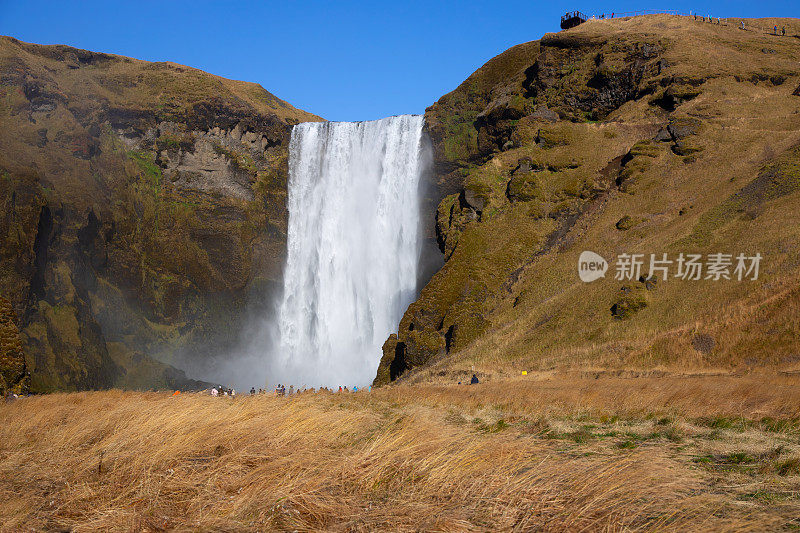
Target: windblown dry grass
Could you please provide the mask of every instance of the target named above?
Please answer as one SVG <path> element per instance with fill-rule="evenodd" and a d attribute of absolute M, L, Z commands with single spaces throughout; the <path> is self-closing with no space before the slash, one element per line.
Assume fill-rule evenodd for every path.
<path fill-rule="evenodd" d="M 560 417 L 577 414 L 602 415 L 646 416 L 651 414 L 678 415 L 689 417 L 718 416 L 758 419 L 764 417 L 791 419 L 800 418 L 800 374 L 753 374 L 739 377 L 732 375 L 697 375 L 658 377 L 615 377 L 604 372 L 586 372 L 562 373 L 538 373 L 522 378 L 486 382 L 480 388 L 460 387 L 432 384 L 416 384 L 413 388 L 395 387 L 375 391 L 381 397 L 390 397 L 395 401 L 444 407 L 453 405 L 468 406 L 475 408 L 490 405 L 501 407 L 505 412 L 524 413 L 528 416 L 549 416 Z"/>
<path fill-rule="evenodd" d="M 798 507 L 792 498 L 776 504 L 733 502 L 730 494 L 716 488 L 708 474 L 691 463 L 677 443 L 655 437 L 629 450 L 602 438 L 611 426 L 631 434 L 656 412 L 684 418 L 671 430 L 685 436 L 684 448 L 695 446 L 690 425 L 698 416 L 788 420 L 800 416 L 800 389 L 797 378 L 587 379 L 576 377 L 522 382 L 499 382 L 473 386 L 399 386 L 358 394 L 304 394 L 290 398 L 254 397 L 233 399 L 187 394 L 174 397 L 161 393 L 102 392 L 52 395 L 25 399 L 0 407 L 0 520 L 3 531 L 55 530 L 98 531 L 224 530 L 229 531 L 298 530 L 414 530 L 437 531 L 480 530 L 765 530 L 787 524 Z M 605 428 L 585 425 L 565 438 L 555 430 L 590 419 Z M 797 435 L 791 431 L 779 435 L 785 451 L 797 448 Z M 793 473 L 791 460 L 780 467 Z"/>

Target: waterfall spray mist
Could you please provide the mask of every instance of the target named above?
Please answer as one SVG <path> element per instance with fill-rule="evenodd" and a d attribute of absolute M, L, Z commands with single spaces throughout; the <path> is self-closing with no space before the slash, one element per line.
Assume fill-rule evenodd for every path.
<path fill-rule="evenodd" d="M 350 123 L 304 123 L 293 128 L 290 146 L 288 207 L 289 211 L 288 249 L 282 300 L 279 307 L 278 337 L 270 362 L 270 380 L 309 386 L 366 385 L 374 378 L 381 354 L 381 346 L 389 334 L 395 330 L 404 311 L 415 296 L 421 240 L 419 221 L 420 202 L 418 192 L 424 159 L 421 155 L 423 117 L 405 115 L 370 122 Z"/>

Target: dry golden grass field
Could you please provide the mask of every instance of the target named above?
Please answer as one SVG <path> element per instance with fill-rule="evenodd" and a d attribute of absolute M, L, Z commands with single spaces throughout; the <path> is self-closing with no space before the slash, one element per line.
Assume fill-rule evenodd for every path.
<path fill-rule="evenodd" d="M 220 398 L 190 393 L 85 392 L 31 397 L 0 406 L 0 522 L 2 531 L 443 531 L 639 531 L 743 531 L 788 530 L 800 528 L 800 375 L 776 374 L 627 377 L 544 374 L 470 385 L 399 385 L 358 393 L 308 393 L 282 398 L 267 396 Z"/>

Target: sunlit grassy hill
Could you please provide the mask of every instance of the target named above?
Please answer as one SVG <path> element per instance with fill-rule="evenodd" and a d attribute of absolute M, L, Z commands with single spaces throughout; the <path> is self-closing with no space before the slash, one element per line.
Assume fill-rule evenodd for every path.
<path fill-rule="evenodd" d="M 655 15 L 593 21 L 513 48 L 495 58 L 426 111 L 426 119 L 434 144 L 439 192 L 435 229 L 447 262 L 404 316 L 399 334 L 386 342 L 378 383 L 415 375 L 409 369 L 434 366 L 418 378 L 444 377 L 449 380 L 475 369 L 486 375 L 567 367 L 681 371 L 700 368 L 747 370 L 762 367 L 800 369 L 800 77 L 800 23 L 795 19 L 746 20 L 742 31 L 739 19 L 713 25 L 688 17 Z M 676 278 L 679 254 L 732 254 L 731 280 L 684 280 Z M 606 278 L 587 284 L 578 279 L 578 258 L 583 250 L 595 251 L 611 263 Z M 642 276 L 657 275 L 656 283 L 614 278 L 619 254 L 643 254 Z M 763 256 L 757 280 L 736 281 L 736 255 Z M 661 259 L 665 253 L 673 261 L 669 279 L 649 268 L 650 253 Z M 786 28 L 786 36 L 764 33 L 775 25 Z"/>

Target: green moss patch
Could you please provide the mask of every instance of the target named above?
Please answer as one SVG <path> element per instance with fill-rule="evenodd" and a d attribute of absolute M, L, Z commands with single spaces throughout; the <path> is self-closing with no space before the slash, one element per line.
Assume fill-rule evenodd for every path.
<path fill-rule="evenodd" d="M 629 319 L 638 312 L 648 306 L 648 302 L 646 290 L 644 287 L 637 285 L 624 285 L 618 292 L 614 300 L 610 310 L 612 316 L 619 320 L 625 320 Z"/>

